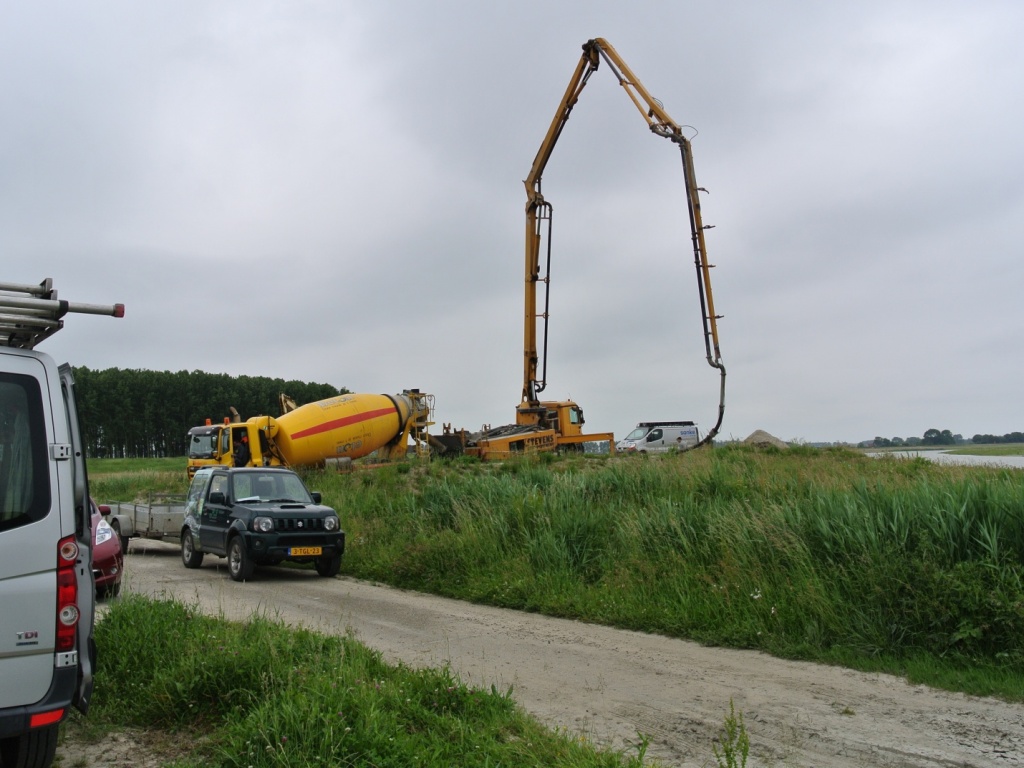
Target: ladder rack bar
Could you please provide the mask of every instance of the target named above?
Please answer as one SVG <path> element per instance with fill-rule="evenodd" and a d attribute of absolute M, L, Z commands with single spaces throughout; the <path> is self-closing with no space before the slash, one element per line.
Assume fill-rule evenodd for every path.
<path fill-rule="evenodd" d="M 32 349 L 38 342 L 63 328 L 63 318 L 68 312 L 119 317 L 124 317 L 124 304 L 105 305 L 71 302 L 57 299 L 57 293 L 52 287 L 52 279 L 48 278 L 36 286 L 0 282 L 0 346 L 6 346 Z"/>
<path fill-rule="evenodd" d="M 4 291 L 20 293 L 27 293 L 31 295 L 42 297 L 53 295 L 52 284 L 52 279 L 48 278 L 38 285 L 28 285 L 0 282 L 0 291 Z"/>
<path fill-rule="evenodd" d="M 23 314 L 18 314 L 2 313 L 0 316 L 0 324 L 14 326 L 12 327 L 41 326 L 39 327 L 47 326 L 51 327 L 60 325 L 61 321 L 42 317 L 34 317 Z"/>
<path fill-rule="evenodd" d="M 39 299 L 8 296 L 0 294 L 0 309 L 15 310 L 26 310 L 26 314 L 38 314 L 42 316 L 54 315 L 60 317 L 69 312 L 87 314 L 107 315 L 117 317 L 123 317 L 124 309 L 123 304 L 107 305 L 100 305 L 72 302 L 55 299 Z"/>

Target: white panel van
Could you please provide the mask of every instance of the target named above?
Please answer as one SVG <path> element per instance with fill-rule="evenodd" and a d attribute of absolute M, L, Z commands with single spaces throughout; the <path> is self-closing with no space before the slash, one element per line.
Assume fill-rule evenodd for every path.
<path fill-rule="evenodd" d="M 666 452 L 673 449 L 680 450 L 696 446 L 700 439 L 699 430 L 693 421 L 652 421 L 639 423 L 627 436 L 616 443 L 616 452 Z"/>
<path fill-rule="evenodd" d="M 59 724 L 73 705 L 85 713 L 89 706 L 95 657 L 93 634 L 95 591 L 92 570 L 92 532 L 86 468 L 70 365 L 57 366 L 48 355 L 33 350 L 34 344 L 61 328 L 66 311 L 83 311 L 98 314 L 102 308 L 59 301 L 48 280 L 36 287 L 0 283 L 0 764 L 5 768 L 44 768 L 53 762 Z M 120 317 L 124 309 L 119 305 L 102 312 Z"/>

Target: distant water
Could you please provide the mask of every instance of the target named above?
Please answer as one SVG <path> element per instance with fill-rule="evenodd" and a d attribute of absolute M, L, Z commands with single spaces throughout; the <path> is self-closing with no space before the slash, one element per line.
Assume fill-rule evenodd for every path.
<path fill-rule="evenodd" d="M 912 458 L 921 457 L 937 463 L 973 466 L 1024 468 L 1024 456 L 991 456 L 957 455 L 942 451 L 931 450 L 921 451 L 910 450 L 906 451 L 876 452 L 868 452 L 868 455 L 875 457 L 890 456 L 897 458 Z"/>

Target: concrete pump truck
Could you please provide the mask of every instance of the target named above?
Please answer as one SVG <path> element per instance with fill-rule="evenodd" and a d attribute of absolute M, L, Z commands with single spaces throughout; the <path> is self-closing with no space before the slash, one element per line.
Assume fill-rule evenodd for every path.
<path fill-rule="evenodd" d="M 717 422 L 702 438 L 686 448 L 709 444 L 718 432 L 724 415 L 726 371 L 721 357 L 715 311 L 704 234 L 706 227 L 702 221 L 698 187 L 696 182 L 690 142 L 679 125 L 665 111 L 660 102 L 653 98 L 609 43 L 600 37 L 584 43 L 582 55 L 524 182 L 527 194 L 526 213 L 524 350 L 522 394 L 515 423 L 475 433 L 453 432 L 448 427 L 438 439 L 455 449 L 486 459 L 514 455 L 523 451 L 582 450 L 584 442 L 607 441 L 611 452 L 616 449 L 612 433 L 583 433 L 583 410 L 572 400 L 556 401 L 539 399 L 547 384 L 548 319 L 550 284 L 552 206 L 541 192 L 541 178 L 556 144 L 588 80 L 604 60 L 653 132 L 677 145 L 681 154 L 687 207 L 702 315 L 707 363 L 720 371 L 720 392 Z M 537 285 L 544 284 L 543 310 L 538 307 Z M 545 262 L 541 272 L 542 244 L 546 241 Z"/>

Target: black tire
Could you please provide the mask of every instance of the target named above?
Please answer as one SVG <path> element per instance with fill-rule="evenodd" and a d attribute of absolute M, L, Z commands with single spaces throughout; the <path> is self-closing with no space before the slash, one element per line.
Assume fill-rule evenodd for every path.
<path fill-rule="evenodd" d="M 248 580 L 252 575 L 255 565 L 248 556 L 244 542 L 240 536 L 236 536 L 229 542 L 227 555 L 229 575 L 233 581 L 242 582 Z"/>
<path fill-rule="evenodd" d="M 317 572 L 321 577 L 332 578 L 336 576 L 340 570 L 342 556 L 338 553 L 337 555 L 320 557 L 315 560 L 315 567 Z"/>
<path fill-rule="evenodd" d="M 200 552 L 195 549 L 193 537 L 191 531 L 187 530 L 181 535 L 181 554 L 183 563 L 186 568 L 193 569 L 201 567 L 204 557 L 204 553 Z"/>
<path fill-rule="evenodd" d="M 126 555 L 128 554 L 129 538 L 122 535 L 119 522 L 115 519 L 111 521 L 111 526 L 120 543 L 122 553 Z"/>
<path fill-rule="evenodd" d="M 54 725 L 35 729 L 21 735 L 0 740 L 0 763 L 5 768 L 49 768 L 54 759 L 58 739 L 59 725 Z"/>

